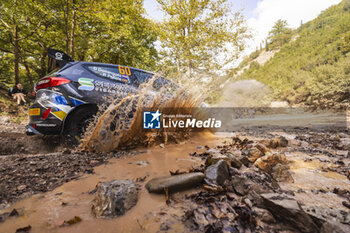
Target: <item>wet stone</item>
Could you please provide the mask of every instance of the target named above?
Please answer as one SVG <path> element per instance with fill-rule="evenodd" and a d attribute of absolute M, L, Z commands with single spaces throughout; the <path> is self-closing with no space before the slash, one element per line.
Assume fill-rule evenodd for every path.
<path fill-rule="evenodd" d="M 285 164 L 287 163 L 287 159 L 286 159 L 285 155 L 281 154 L 268 154 L 258 159 L 254 164 L 257 167 L 263 171 L 267 172 L 271 172 L 274 166 L 278 164 L 278 163 Z"/>
<path fill-rule="evenodd" d="M 98 183 L 95 198 L 92 205 L 92 213 L 97 217 L 113 217 L 122 215 L 130 209 L 137 203 L 138 195 L 138 190 L 136 186 L 133 181 L 129 180 L 114 180 L 110 182 L 104 182 Z"/>
<path fill-rule="evenodd" d="M 248 149 L 248 152 L 244 152 L 247 154 L 248 158 L 249 161 L 253 163 L 254 162 L 259 158 L 265 155 L 264 154 L 264 153 L 256 147 L 251 147 L 253 148 Z"/>
<path fill-rule="evenodd" d="M 275 218 L 284 223 L 290 227 L 295 229 L 301 232 L 310 233 L 316 233 L 320 232 L 320 226 L 315 223 L 312 217 L 311 217 L 305 212 L 301 208 L 297 201 L 287 196 L 274 193 L 270 193 L 266 194 L 261 194 L 266 209 L 267 209 L 272 213 Z"/>
<path fill-rule="evenodd" d="M 225 179 L 226 181 L 229 177 L 229 171 L 227 163 L 223 160 L 220 160 L 215 164 L 208 167 L 205 172 L 205 177 L 209 180 L 219 185 L 224 185 Z"/>
<path fill-rule="evenodd" d="M 197 173 L 192 173 L 176 175 L 172 176 L 167 176 L 156 178 L 151 179 L 145 186 L 147 190 L 151 193 L 164 193 L 167 188 L 169 192 L 173 192 L 182 190 L 187 188 L 191 188 L 194 187 L 199 184 L 204 180 L 204 174 L 200 172 L 195 172 Z"/>
<path fill-rule="evenodd" d="M 272 172 L 271 174 L 276 181 L 281 182 L 288 182 L 293 183 L 294 181 L 294 180 L 288 169 L 288 167 L 286 165 L 278 164 L 272 168 Z"/>
<path fill-rule="evenodd" d="M 222 160 L 224 160 L 228 165 L 229 167 L 231 164 L 231 160 L 227 155 L 219 154 L 221 153 L 217 153 L 210 155 L 206 160 L 205 165 L 208 166 L 215 164 L 219 161 Z"/>

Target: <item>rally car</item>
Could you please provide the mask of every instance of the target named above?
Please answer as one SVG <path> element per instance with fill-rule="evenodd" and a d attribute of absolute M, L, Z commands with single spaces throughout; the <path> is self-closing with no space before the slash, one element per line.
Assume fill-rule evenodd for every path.
<path fill-rule="evenodd" d="M 88 122 L 98 111 L 98 106 L 106 101 L 105 96 L 110 96 L 114 94 L 126 95 L 137 91 L 141 83 L 147 82 L 155 75 L 147 71 L 126 66 L 91 62 L 74 61 L 67 55 L 61 51 L 48 48 L 49 66 L 48 75 L 38 81 L 34 87 L 36 94 L 36 98 L 34 104 L 29 107 L 29 124 L 26 126 L 28 135 L 40 134 L 49 135 L 65 134 L 75 137 L 82 134 Z"/>

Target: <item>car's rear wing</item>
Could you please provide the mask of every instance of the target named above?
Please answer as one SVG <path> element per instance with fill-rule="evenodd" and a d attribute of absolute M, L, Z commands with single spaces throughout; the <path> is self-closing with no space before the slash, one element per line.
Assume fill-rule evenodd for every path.
<path fill-rule="evenodd" d="M 55 69 L 58 68 L 62 68 L 66 63 L 74 61 L 73 59 L 63 52 L 55 49 L 50 48 L 49 47 L 47 51 L 48 53 L 48 73 L 49 73 Z"/>

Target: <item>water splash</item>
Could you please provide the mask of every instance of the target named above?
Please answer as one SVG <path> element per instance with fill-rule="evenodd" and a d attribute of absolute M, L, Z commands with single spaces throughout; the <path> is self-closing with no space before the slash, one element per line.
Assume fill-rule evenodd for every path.
<path fill-rule="evenodd" d="M 109 102 L 109 105 L 101 106 L 100 110 L 95 119 L 88 127 L 79 147 L 81 150 L 93 152 L 110 152 L 122 148 L 133 148 L 139 145 L 151 145 L 157 142 L 166 142 L 171 141 L 176 142 L 188 138 L 190 133 L 190 129 L 184 129 L 172 128 L 152 130 L 144 130 L 142 126 L 142 114 L 144 110 L 151 111 L 162 109 L 162 114 L 176 115 L 181 108 L 181 114 L 186 114 L 201 118 L 201 114 L 196 107 L 198 107 L 202 101 L 203 95 L 193 90 L 193 85 L 188 85 L 180 87 L 170 82 L 166 84 L 162 83 L 161 88 L 157 82 L 159 76 L 155 75 L 148 83 L 142 85 L 137 92 L 114 96 Z"/>

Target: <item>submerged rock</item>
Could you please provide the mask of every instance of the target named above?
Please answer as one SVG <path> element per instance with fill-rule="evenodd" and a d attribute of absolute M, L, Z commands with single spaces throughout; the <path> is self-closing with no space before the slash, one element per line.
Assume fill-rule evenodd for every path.
<path fill-rule="evenodd" d="M 102 182 L 97 184 L 97 190 L 95 195 L 95 199 L 93 200 L 92 209 L 93 214 L 97 217 L 113 217 L 122 215 L 134 206 L 137 202 L 138 196 L 138 190 L 136 186 L 133 181 L 129 180 L 114 180 L 110 182 Z"/>
<path fill-rule="evenodd" d="M 208 167 L 205 172 L 205 176 L 208 180 L 212 181 L 217 184 L 222 185 L 224 184 L 225 180 L 227 180 L 229 177 L 229 168 L 226 162 L 227 161 L 221 160 L 215 164 Z"/>
<path fill-rule="evenodd" d="M 145 186 L 147 190 L 151 193 L 162 193 L 166 188 L 170 192 L 178 191 L 181 190 L 195 186 L 203 181 L 204 177 L 205 177 L 203 173 L 199 172 L 195 173 L 181 174 L 180 175 L 168 176 L 156 178 L 151 179 Z"/>

